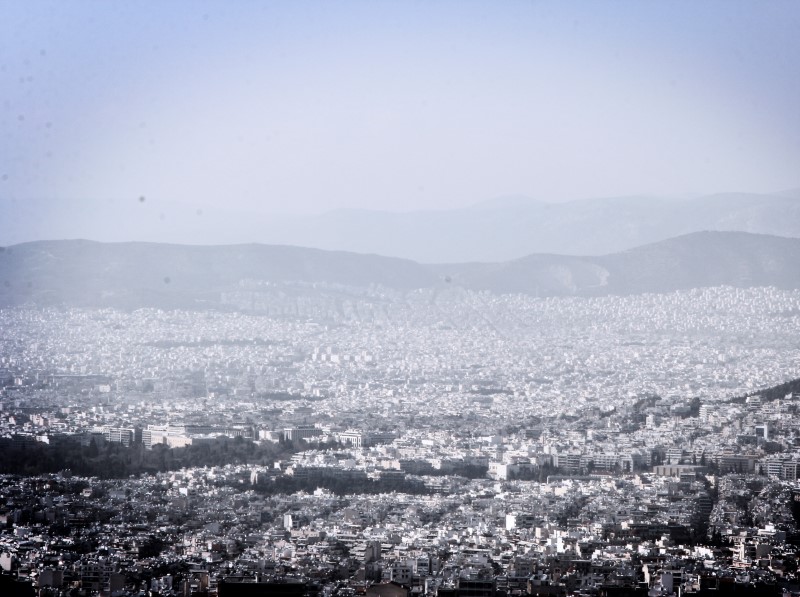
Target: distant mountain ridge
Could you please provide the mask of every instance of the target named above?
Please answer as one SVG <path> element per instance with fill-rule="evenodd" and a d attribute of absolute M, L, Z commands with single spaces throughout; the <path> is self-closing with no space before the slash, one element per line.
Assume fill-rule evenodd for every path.
<path fill-rule="evenodd" d="M 771 286 L 787 289 L 800 288 L 800 239 L 732 232 L 699 232 L 600 257 L 580 257 L 540 254 L 503 262 L 425 265 L 404 259 L 285 246 L 256 245 L 198 246 L 145 243 L 101 243 L 90 241 L 41 241 L 11 246 L 0 251 L 0 306 L 24 304 L 49 305 L 107 306 L 133 308 L 145 306 L 198 308 L 222 306 L 222 295 L 241 289 L 243 285 L 304 285 L 304 292 L 313 293 L 315 284 L 353 288 L 387 288 L 401 291 L 452 286 L 498 293 L 521 293 L 539 296 L 591 296 L 670 292 L 675 290 L 722 285 L 742 287 Z"/>
<path fill-rule="evenodd" d="M 517 260 L 493 264 L 471 264 L 467 266 L 443 266 L 440 271 L 456 270 L 450 276 L 453 281 L 470 288 L 487 289 L 500 293 L 523 293 L 544 296 L 580 295 L 584 296 L 662 293 L 685 289 L 724 285 L 739 287 L 774 286 L 781 288 L 800 288 L 800 239 L 734 232 L 698 232 L 599 257 L 577 257 L 554 255 L 533 255 Z"/>
<path fill-rule="evenodd" d="M 777 195 L 729 193 L 682 200 L 653 197 L 616 197 L 550 203 L 519 196 L 502 197 L 459 209 L 401 212 L 393 212 L 359 209 L 342 209 L 311 216 L 276 216 L 133 197 L 126 201 L 84 202 L 0 202 L 0 244 L 11 244 L 49 238 L 86 238 L 102 241 L 130 240 L 187 244 L 230 244 L 244 242 L 278 244 L 394 256 L 423 263 L 492 262 L 506 261 L 540 253 L 568 255 L 605 255 L 689 233 L 703 231 L 737 231 L 800 238 L 800 193 L 791 190 Z"/>

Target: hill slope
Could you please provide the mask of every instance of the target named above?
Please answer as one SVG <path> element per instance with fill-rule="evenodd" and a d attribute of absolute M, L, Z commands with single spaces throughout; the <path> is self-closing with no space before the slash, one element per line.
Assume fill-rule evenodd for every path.
<path fill-rule="evenodd" d="M 780 195 L 728 193 L 687 200 L 675 200 L 646 197 L 603 198 L 552 204 L 520 197 L 503 198 L 460 209 L 400 213 L 351 209 L 334 211 L 314 216 L 272 216 L 256 213 L 241 213 L 221 207 L 211 208 L 158 200 L 93 202 L 90 206 L 84 202 L 0 203 L 0 219 L 5 225 L 0 232 L 0 243 L 11 244 L 46 238 L 86 238 L 102 241 L 135 240 L 153 242 L 201 244 L 228 244 L 242 241 L 310 247 L 394 256 L 426 263 L 483 262 L 507 261 L 532 254 L 601 255 L 622 251 L 646 244 L 702 230 L 737 231 L 800 238 L 800 198 L 789 191 Z"/>
<path fill-rule="evenodd" d="M 699 232 L 601 257 L 572 257 L 553 255 L 532 255 L 521 259 L 493 264 L 476 264 L 433 267 L 442 274 L 449 276 L 453 282 L 469 288 L 502 292 L 518 292 L 544 296 L 626 294 L 650 292 L 660 293 L 683 289 L 723 285 L 742 287 L 755 286 L 775 286 L 781 288 L 800 288 L 800 239 L 785 238 L 734 232 Z"/>
<path fill-rule="evenodd" d="M 77 240 L 73 241 L 47 241 L 19 244 L 0 252 L 0 305 L 25 303 L 85 305 L 185 307 L 220 304 L 221 293 L 237 289 L 242 281 L 253 280 L 274 283 L 292 282 L 338 284 L 361 287 L 377 284 L 402 289 L 425 287 L 435 282 L 435 275 L 423 266 L 407 260 L 294 247 L 259 245 L 194 246 L 147 243 L 104 243 Z"/>
<path fill-rule="evenodd" d="M 719 285 L 800 288 L 800 239 L 727 232 L 700 232 L 600 257 L 577 257 L 541 254 L 504 262 L 427 265 L 396 258 L 284 246 L 256 245 L 200 246 L 129 243 L 106 244 L 88 241 L 43 241 L 12 246 L 0 252 L 0 306 L 27 303 L 133 307 L 144 306 L 179 307 L 221 306 L 223 293 L 240 290 L 243 283 L 265 286 L 293 283 L 313 294 L 315 284 L 355 288 L 382 287 L 403 291 L 449 285 L 498 293 L 523 293 L 540 296 L 586 296 L 659 292 Z"/>

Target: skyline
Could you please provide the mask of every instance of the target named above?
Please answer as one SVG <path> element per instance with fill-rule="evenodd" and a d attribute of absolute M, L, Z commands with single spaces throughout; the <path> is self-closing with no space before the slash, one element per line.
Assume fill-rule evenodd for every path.
<path fill-rule="evenodd" d="M 532 0 L 150 1 L 0 0 L 0 507 L 0 596 L 231 597 L 261 594 L 300 597 L 512 597 L 640 595 L 800 595 L 800 3 L 796 0 Z"/>
<path fill-rule="evenodd" d="M 519 195 L 549 201 L 624 195 L 689 196 L 728 191 L 775 192 L 800 186 L 800 112 L 800 41 L 793 34 L 800 22 L 800 5 L 788 2 L 725 2 L 641 4 L 528 3 L 336 4 L 310 2 L 276 5 L 175 2 L 158 6 L 36 2 L 4 4 L 0 33 L 0 85 L 2 101 L 0 160 L 0 196 L 4 201 L 83 205 L 88 210 L 99 203 L 150 200 L 249 212 L 311 214 L 343 208 L 407 211 L 464 207 L 498 196 Z"/>

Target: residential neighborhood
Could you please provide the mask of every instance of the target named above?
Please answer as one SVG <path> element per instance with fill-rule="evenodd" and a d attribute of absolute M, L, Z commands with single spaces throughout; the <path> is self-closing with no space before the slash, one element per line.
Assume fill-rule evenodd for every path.
<path fill-rule="evenodd" d="M 267 589 L 309 595 L 617 595 L 720 594 L 730 591 L 770 594 L 796 590 L 800 444 L 800 321 L 800 293 L 767 288 L 741 289 L 721 287 L 668 294 L 588 299 L 544 299 L 453 290 L 432 296 L 375 289 L 359 300 L 320 310 L 275 292 L 282 313 L 9 307 L 0 311 L 2 346 L 0 565 L 12 590 L 49 595 L 232 595 Z"/>

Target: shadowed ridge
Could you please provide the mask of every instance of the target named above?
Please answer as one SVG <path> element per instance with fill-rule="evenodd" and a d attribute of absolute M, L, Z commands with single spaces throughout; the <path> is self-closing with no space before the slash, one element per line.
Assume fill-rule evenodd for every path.
<path fill-rule="evenodd" d="M 287 246 L 251 244 L 211 246 L 146 243 L 102 243 L 84 240 L 42 241 L 10 246 L 0 252 L 0 305 L 29 304 L 125 307 L 200 308 L 224 306 L 224 294 L 241 291 L 244 286 L 301 285 L 305 294 L 316 293 L 314 285 L 341 286 L 353 289 L 381 287 L 403 292 L 423 288 L 455 286 L 498 293 L 520 293 L 538 296 L 593 296 L 660 292 L 721 285 L 741 287 L 770 286 L 787 289 L 800 288 L 800 239 L 732 232 L 699 232 L 599 257 L 578 257 L 540 253 L 505 262 L 426 265 L 397 258 Z"/>

